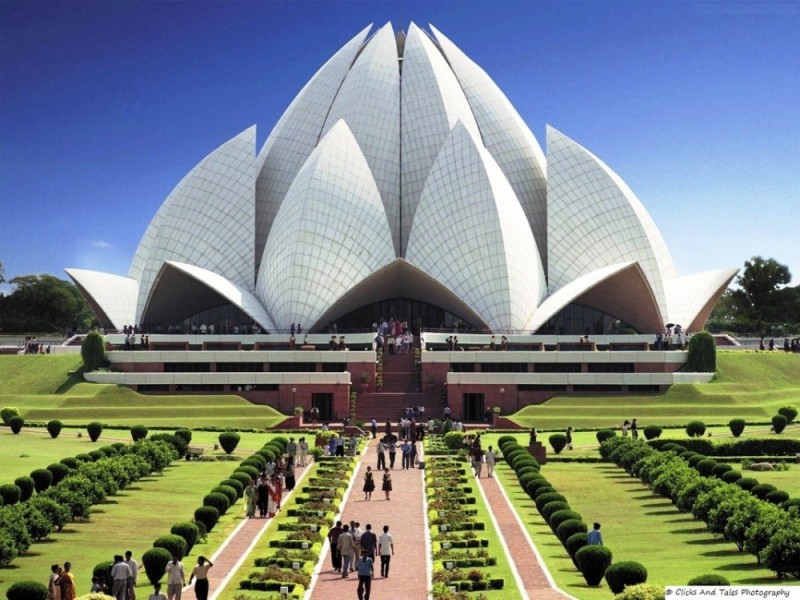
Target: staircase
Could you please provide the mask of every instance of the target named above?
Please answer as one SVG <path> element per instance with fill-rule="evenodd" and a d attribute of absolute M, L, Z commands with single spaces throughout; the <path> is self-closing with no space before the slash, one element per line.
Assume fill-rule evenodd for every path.
<path fill-rule="evenodd" d="M 381 424 L 389 420 L 394 422 L 398 421 L 404 408 L 411 406 L 425 406 L 425 418 L 441 416 L 442 406 L 439 390 L 420 392 L 415 391 L 415 382 L 412 352 L 406 354 L 384 354 L 383 365 L 383 386 L 380 392 L 367 392 L 359 391 L 356 404 L 356 418 L 369 422 L 373 417 Z"/>

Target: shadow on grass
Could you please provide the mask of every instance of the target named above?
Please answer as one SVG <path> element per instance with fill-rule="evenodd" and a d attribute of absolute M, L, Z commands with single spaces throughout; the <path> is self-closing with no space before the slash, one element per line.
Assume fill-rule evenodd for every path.
<path fill-rule="evenodd" d="M 0 566 L 0 572 L 8 570 L 8 571 L 15 570 L 20 568 L 20 566 L 16 564 L 11 564 L 7 565 L 4 565 Z"/>
<path fill-rule="evenodd" d="M 724 557 L 733 558 L 741 555 L 741 553 L 734 547 L 723 550 L 719 550 L 699 553 L 703 556 L 712 557 Z"/>
<path fill-rule="evenodd" d="M 682 542 L 687 545 L 702 546 L 708 546 L 725 544 L 726 545 L 731 543 L 727 540 L 723 539 L 707 538 L 709 539 L 689 540 Z"/>
<path fill-rule="evenodd" d="M 665 523 L 684 523 L 695 522 L 695 519 L 691 517 L 686 517 L 685 516 L 678 518 L 674 519 L 664 520 Z"/>
<path fill-rule="evenodd" d="M 55 392 L 57 394 L 62 394 L 66 393 L 73 387 L 77 384 L 84 382 L 84 368 L 80 368 L 70 374 L 68 378 Z"/>
<path fill-rule="evenodd" d="M 672 509 L 652 511 L 649 511 L 645 513 L 646 515 L 659 516 L 663 516 L 674 515 L 677 509 L 673 508 Z"/>

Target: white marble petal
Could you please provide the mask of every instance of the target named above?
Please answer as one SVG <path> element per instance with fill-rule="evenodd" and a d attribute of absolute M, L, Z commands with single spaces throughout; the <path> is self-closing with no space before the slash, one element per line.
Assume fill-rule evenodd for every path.
<path fill-rule="evenodd" d="M 692 274 L 674 278 L 667 283 L 666 287 L 669 310 L 669 322 L 682 325 L 685 330 L 696 331 L 702 328 L 716 302 L 735 276 L 739 269 L 723 269 Z"/>
<path fill-rule="evenodd" d="M 521 207 L 510 185 L 497 164 L 463 124 L 458 122 L 443 146 L 431 170 L 420 199 L 409 239 L 407 260 L 442 283 L 460 297 L 493 328 L 498 330 L 521 329 L 529 322 L 546 289 L 544 274 L 535 241 Z"/>
<path fill-rule="evenodd" d="M 665 316 L 668 312 L 664 284 L 677 275 L 665 243 L 652 218 L 635 195 L 619 176 L 593 154 L 560 132 L 548 126 L 547 130 L 548 222 L 548 282 L 551 293 L 582 275 L 615 263 L 635 261 L 640 264 L 656 297 L 660 312 Z"/>
<path fill-rule="evenodd" d="M 484 144 L 505 174 L 523 208 L 537 243 L 539 252 L 546 267 L 547 261 L 547 189 L 545 156 L 533 134 L 504 94 L 486 72 L 434 27 L 430 26 L 459 82 L 468 100 L 476 119 Z"/>
<path fill-rule="evenodd" d="M 264 252 L 258 278 L 257 294 L 279 327 L 288 327 L 289 323 L 300 322 L 309 327 L 332 305 L 350 289 L 395 258 L 391 235 L 381 197 L 366 160 L 345 121 L 339 121 L 328 133 L 295 178 L 277 215 Z"/>
<path fill-rule="evenodd" d="M 255 264 L 253 252 L 254 225 L 255 161 L 255 142 L 256 128 L 253 126 L 216 149 L 187 174 L 166 199 L 150 224 L 138 248 L 131 270 L 131 277 L 139 280 L 137 311 L 137 323 L 140 318 L 154 281 L 165 261 L 172 260 L 193 264 L 212 271 L 226 274 L 228 279 L 246 289 L 254 288 Z"/>
<path fill-rule="evenodd" d="M 135 279 L 91 270 L 68 268 L 66 272 L 86 298 L 102 327 L 121 330 L 126 326 L 136 325 L 136 305 L 139 284 Z"/>
<path fill-rule="evenodd" d="M 256 223 L 255 256 L 260 260 L 271 226 L 288 189 L 300 169 L 321 139 L 326 118 L 339 90 L 371 28 L 371 24 L 362 30 L 329 59 L 308 82 L 294 99 L 273 129 L 259 155 L 259 170 L 256 188 Z"/>

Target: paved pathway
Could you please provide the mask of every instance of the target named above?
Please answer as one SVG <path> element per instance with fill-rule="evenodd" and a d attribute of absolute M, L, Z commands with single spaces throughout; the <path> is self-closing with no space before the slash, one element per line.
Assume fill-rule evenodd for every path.
<path fill-rule="evenodd" d="M 215 566 L 208 572 L 209 586 L 209 599 L 215 600 L 238 569 L 243 561 L 248 558 L 252 549 L 272 521 L 270 518 L 263 519 L 257 518 L 244 518 L 239 525 L 211 558 Z M 296 467 L 296 489 L 302 486 L 302 481 L 308 471 L 308 467 Z M 184 562 L 187 580 L 196 562 L 197 556 L 187 558 Z M 295 491 L 284 493 L 282 502 L 284 506 Z M 243 511 L 243 499 L 230 509 Z M 184 588 L 187 597 L 193 597 L 193 586 Z M 308 461 L 309 467 L 314 462 Z"/>
<path fill-rule="evenodd" d="M 362 490 L 366 467 L 371 466 L 374 472 L 377 463 L 376 440 L 370 440 L 367 451 L 359 459 L 355 482 L 343 508 L 341 521 L 346 524 L 351 520 L 358 521 L 364 531 L 367 523 L 372 524 L 372 530 L 379 536 L 384 525 L 388 525 L 394 541 L 395 554 L 391 560 L 389 578 L 380 578 L 380 562 L 376 565 L 372 588 L 373 598 L 397 598 L 424 600 L 428 594 L 428 579 L 427 556 L 428 551 L 423 484 L 424 471 L 417 469 L 400 469 L 400 454 L 398 450 L 396 466 L 392 472 L 393 489 L 388 502 L 381 490 L 381 476 L 376 473 L 376 488 L 371 501 L 366 501 Z M 356 598 L 357 576 L 354 572 L 347 580 L 332 570 L 329 550 L 326 544 L 325 554 L 318 577 L 311 591 L 311 600 L 328 600 L 340 598 Z M 421 451 L 422 444 L 418 442 L 418 447 Z"/>
<path fill-rule="evenodd" d="M 496 477 L 492 478 L 483 477 L 476 480 L 482 488 L 498 527 L 498 533 L 504 538 L 512 568 L 516 571 L 528 597 L 537 600 L 564 600 L 572 597 L 554 588 L 554 584 L 550 580 L 540 558 L 534 548 L 530 538 L 523 529 L 522 525 Z"/>

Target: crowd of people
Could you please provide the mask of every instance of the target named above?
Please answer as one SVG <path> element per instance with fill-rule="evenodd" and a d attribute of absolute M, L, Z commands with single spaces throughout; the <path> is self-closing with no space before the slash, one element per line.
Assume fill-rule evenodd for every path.
<path fill-rule="evenodd" d="M 330 549 L 333 572 L 341 573 L 341 579 L 349 578 L 351 573 L 356 573 L 358 578 L 357 596 L 359 600 L 370 600 L 371 585 L 374 574 L 374 567 L 376 560 L 380 557 L 380 577 L 385 578 L 389 577 L 391 559 L 394 554 L 394 547 L 393 538 L 389 531 L 389 525 L 383 525 L 383 533 L 378 535 L 372 531 L 372 525 L 367 523 L 363 532 L 359 522 L 352 521 L 348 524 L 337 521 L 327 534 Z"/>

